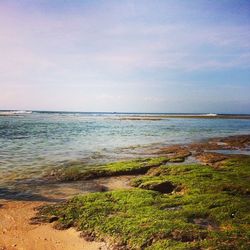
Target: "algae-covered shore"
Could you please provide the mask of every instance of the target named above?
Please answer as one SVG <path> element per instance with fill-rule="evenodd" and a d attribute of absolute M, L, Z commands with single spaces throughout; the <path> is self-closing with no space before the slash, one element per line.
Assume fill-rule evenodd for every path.
<path fill-rule="evenodd" d="M 207 152 L 206 149 L 225 148 L 237 148 L 249 145 L 249 136 L 223 139 L 223 141 L 213 140 L 208 143 L 192 144 L 184 148 L 176 146 L 163 149 L 159 152 L 166 156 L 159 156 L 154 158 L 120 162 L 106 165 L 83 173 L 79 167 L 69 174 L 68 178 L 78 179 L 97 178 L 105 176 L 114 176 L 126 174 L 140 174 L 140 176 L 131 178 L 130 185 L 134 188 L 123 190 L 117 190 L 77 196 L 63 203 L 41 207 L 35 221 L 49 222 L 54 221 L 54 226 L 59 229 L 74 227 L 81 231 L 83 236 L 89 240 L 105 240 L 111 248 L 120 249 L 250 249 L 250 217 L 249 210 L 250 202 L 249 198 L 250 192 L 250 156 L 238 155 L 225 155 Z M 192 153 L 207 164 L 181 164 L 165 163 L 182 161 Z"/>
<path fill-rule="evenodd" d="M 59 183 L 67 183 L 72 185 L 76 182 L 96 181 L 104 184 L 103 188 L 96 192 L 77 195 L 70 199 L 62 202 L 37 204 L 37 214 L 32 214 L 32 218 L 29 222 L 39 228 L 51 223 L 56 230 L 66 230 L 74 228 L 80 231 L 85 243 L 89 242 L 95 244 L 93 249 L 155 249 L 250 249 L 250 215 L 249 211 L 250 203 L 250 156 L 238 154 L 242 150 L 249 150 L 250 142 L 250 135 L 224 138 L 217 138 L 206 141 L 184 145 L 174 145 L 150 150 L 153 157 L 127 160 L 92 167 L 87 169 L 80 164 L 68 168 L 56 169 L 45 175 L 45 179 Z M 126 185 L 111 185 L 118 177 L 121 182 L 126 180 Z M 2 210 L 7 205 L 1 200 Z M 194 159 L 193 163 L 188 162 L 190 157 Z M 216 152 L 224 149 L 224 154 Z M 58 249 L 53 245 L 51 249 Z M 13 247 L 12 249 L 22 249 Z"/>

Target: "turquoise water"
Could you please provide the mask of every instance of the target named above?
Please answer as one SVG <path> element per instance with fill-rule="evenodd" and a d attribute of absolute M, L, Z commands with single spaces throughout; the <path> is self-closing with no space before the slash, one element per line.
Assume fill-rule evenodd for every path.
<path fill-rule="evenodd" d="M 131 157 L 138 157 L 138 152 L 134 150 L 134 146 L 149 146 L 153 144 L 167 144 L 184 143 L 211 137 L 250 133 L 250 120 L 236 119 L 189 119 L 173 118 L 154 121 L 144 120 L 120 120 L 120 116 L 128 116 L 132 115 L 92 113 L 45 113 L 34 112 L 30 114 L 24 114 L 0 116 L 0 176 L 3 177 L 11 173 L 20 173 L 23 171 L 29 171 L 35 175 L 40 173 L 48 167 L 59 166 L 63 164 L 69 164 L 76 161 L 83 162 L 87 164 L 114 160 Z M 144 154 L 141 150 L 139 153 Z"/>

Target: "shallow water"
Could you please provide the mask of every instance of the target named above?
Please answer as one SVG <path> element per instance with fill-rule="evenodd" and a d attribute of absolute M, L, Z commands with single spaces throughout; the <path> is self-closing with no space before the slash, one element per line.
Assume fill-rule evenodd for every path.
<path fill-rule="evenodd" d="M 3 181 L 10 179 L 17 179 L 24 178 L 28 176 L 40 176 L 47 168 L 65 165 L 69 165 L 79 162 L 89 164 L 113 161 L 119 159 L 142 156 L 147 154 L 143 146 L 147 147 L 153 145 L 163 145 L 181 143 L 185 143 L 197 140 L 219 136 L 225 136 L 239 134 L 250 134 L 250 120 L 236 119 L 200 119 L 176 118 L 157 120 L 123 120 L 119 119 L 124 114 L 92 113 L 57 113 L 33 112 L 33 113 L 3 116 L 0 116 L 0 175 Z M 134 114 L 126 114 L 127 117 Z"/>
<path fill-rule="evenodd" d="M 239 149 L 231 150 L 224 149 L 222 150 L 206 150 L 206 152 L 211 152 L 223 154 L 236 155 L 234 154 L 239 155 L 250 155 L 250 149 L 244 150 Z"/>

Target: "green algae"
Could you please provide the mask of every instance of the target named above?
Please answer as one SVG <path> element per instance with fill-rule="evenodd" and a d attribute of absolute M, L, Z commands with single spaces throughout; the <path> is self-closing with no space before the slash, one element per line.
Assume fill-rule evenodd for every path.
<path fill-rule="evenodd" d="M 42 207 L 39 213 L 48 222 L 52 215 L 58 217 L 57 227 L 64 228 L 72 226 L 99 239 L 105 239 L 114 244 L 118 244 L 122 250 L 125 245 L 128 249 L 148 249 L 152 250 L 163 249 L 250 249 L 250 215 L 249 211 L 250 203 L 249 195 L 250 181 L 250 157 L 239 157 L 222 162 L 219 168 L 195 164 L 187 165 L 162 166 L 152 169 L 145 175 L 132 180 L 133 189 L 89 194 L 77 196 L 65 203 Z M 167 182 L 172 183 L 176 188 L 169 195 L 146 189 Z M 108 169 L 113 171 L 134 168 L 130 161 L 125 169 L 122 162 L 108 165 Z M 161 164 L 159 158 L 157 163 Z M 155 160 L 148 165 L 155 163 Z"/>
<path fill-rule="evenodd" d="M 122 161 L 110 163 L 100 166 L 88 167 L 81 165 L 76 165 L 62 169 L 57 173 L 56 177 L 58 180 L 65 181 L 84 180 L 105 177 L 124 175 L 144 174 L 151 168 L 156 167 L 168 162 L 170 158 L 164 157 L 157 157 L 153 158 L 143 158 L 132 160 L 126 161 Z"/>

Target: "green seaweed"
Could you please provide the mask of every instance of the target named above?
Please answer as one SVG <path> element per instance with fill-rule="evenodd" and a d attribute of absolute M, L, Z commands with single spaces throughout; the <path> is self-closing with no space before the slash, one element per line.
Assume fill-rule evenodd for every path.
<path fill-rule="evenodd" d="M 144 158 L 126 161 L 121 161 L 110 163 L 100 166 L 88 167 L 81 165 L 76 165 L 69 167 L 64 168 L 59 171 L 56 176 L 57 179 L 63 181 L 85 180 L 90 179 L 122 175 L 126 175 L 143 174 L 147 172 L 150 168 L 159 166 L 169 161 L 169 158 L 165 157 L 157 157 L 153 158 Z"/>
<path fill-rule="evenodd" d="M 150 250 L 173 249 L 250 249 L 250 215 L 249 211 L 250 203 L 249 195 L 250 181 L 250 157 L 238 157 L 240 158 L 226 160 L 219 168 L 201 165 L 167 165 L 158 167 L 151 170 L 145 175 L 132 180 L 133 189 L 89 194 L 77 196 L 65 203 L 42 207 L 39 214 L 48 221 L 53 216 L 58 217 L 57 227 L 66 228 L 73 225 L 78 229 L 97 238 L 104 239 L 120 246 L 126 246 L 130 249 L 146 249 Z M 170 182 L 176 187 L 170 195 L 146 189 L 165 182 Z M 125 163 L 120 163 L 108 165 L 108 170 L 120 171 Z M 129 169 L 132 162 L 128 162 L 125 169 Z"/>

